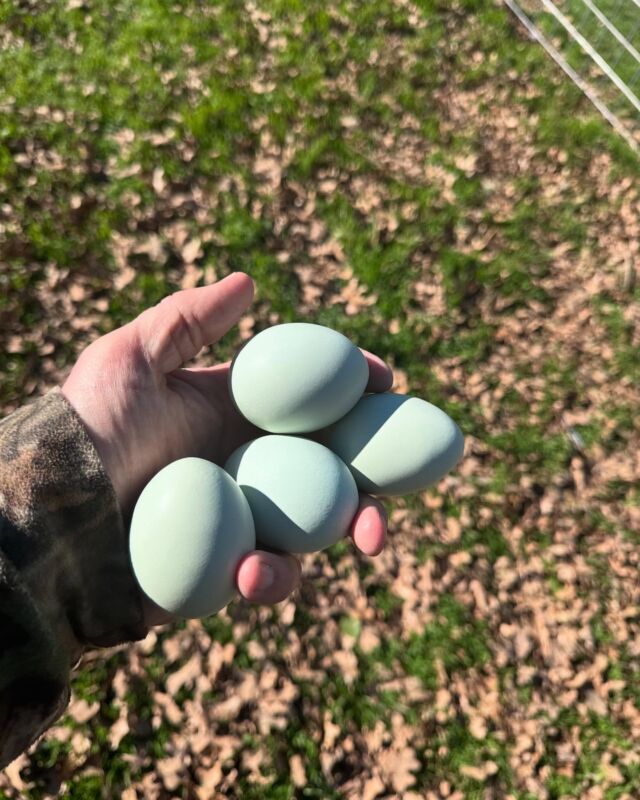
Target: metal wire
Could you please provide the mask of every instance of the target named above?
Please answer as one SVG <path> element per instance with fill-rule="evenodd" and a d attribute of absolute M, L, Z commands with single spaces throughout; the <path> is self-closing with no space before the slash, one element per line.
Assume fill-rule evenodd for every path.
<path fill-rule="evenodd" d="M 592 21 L 592 15 L 588 7 L 583 6 L 581 16 L 576 20 L 573 12 L 571 15 L 572 20 L 578 30 L 584 31 L 591 27 Z M 599 24 L 595 38 L 589 37 L 595 49 L 598 49 L 601 41 L 604 36 L 607 35 L 607 31 Z"/>
<path fill-rule="evenodd" d="M 505 5 L 510 9 L 523 25 L 531 37 L 540 43 L 545 50 L 582 91 L 600 113 L 625 140 L 636 153 L 640 153 L 640 145 L 631 132 L 622 121 L 599 96 L 591 85 L 583 79 L 551 42 L 525 13 L 515 0 L 504 0 Z M 606 66 L 609 72 L 611 71 L 607 64 L 592 48 L 564 15 L 561 15 L 576 34 L 587 44 L 589 48 Z M 633 96 L 638 103 L 637 107 L 640 111 L 640 100 L 625 86 L 626 90 Z M 541 0 L 546 6 L 551 5 L 547 0 Z M 640 0 L 631 0 L 636 4 L 640 6 Z M 554 6 L 555 16 L 560 13 Z M 618 82 L 622 83 L 621 79 L 617 76 Z"/>
<path fill-rule="evenodd" d="M 582 0 L 583 4 L 593 13 L 600 22 L 623 46 L 633 57 L 640 65 L 640 53 L 631 43 L 605 15 L 594 4 L 591 0 Z"/>
<path fill-rule="evenodd" d="M 549 0 L 540 0 L 544 6 L 560 23 L 589 56 L 628 99 L 638 112 L 640 112 L 640 100 L 626 84 L 609 64 L 593 47 L 575 27 L 567 17 Z"/>
<path fill-rule="evenodd" d="M 633 86 L 637 82 L 640 77 L 640 68 L 638 68 L 633 74 L 631 78 L 627 81 L 628 86 Z"/>

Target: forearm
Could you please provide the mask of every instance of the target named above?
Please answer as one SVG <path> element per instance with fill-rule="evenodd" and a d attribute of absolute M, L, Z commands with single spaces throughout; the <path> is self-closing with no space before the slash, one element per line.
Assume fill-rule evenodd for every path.
<path fill-rule="evenodd" d="M 56 390 L 9 416 L 0 423 L 0 768 L 14 758 L 61 714 L 68 701 L 69 672 L 87 646 L 107 646 L 145 636 L 141 599 L 130 569 L 126 535 L 113 488 L 85 427 L 60 390 Z"/>

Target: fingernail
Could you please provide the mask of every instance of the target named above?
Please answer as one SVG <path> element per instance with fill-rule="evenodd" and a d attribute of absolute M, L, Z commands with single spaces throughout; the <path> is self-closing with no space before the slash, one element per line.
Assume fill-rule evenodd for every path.
<path fill-rule="evenodd" d="M 383 359 L 375 354 L 371 353 L 370 355 L 372 356 L 373 360 L 377 362 L 378 364 L 386 369 L 389 369 L 388 365 L 387 365 Z"/>
<path fill-rule="evenodd" d="M 259 574 L 256 583 L 256 589 L 263 590 L 270 588 L 273 584 L 275 580 L 275 571 L 270 565 L 264 562 L 261 562 Z"/>

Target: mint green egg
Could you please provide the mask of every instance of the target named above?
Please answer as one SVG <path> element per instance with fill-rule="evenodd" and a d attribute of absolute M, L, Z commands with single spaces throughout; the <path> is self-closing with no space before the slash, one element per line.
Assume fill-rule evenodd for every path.
<path fill-rule="evenodd" d="M 238 409 L 249 421 L 266 431 L 283 434 L 314 431 L 331 424 L 347 413 L 362 395 L 367 384 L 369 375 L 368 366 L 363 353 L 342 334 L 324 326 L 307 323 L 286 323 L 265 329 L 246 343 L 236 356 L 231 366 L 229 384 L 231 395 Z"/>
<path fill-rule="evenodd" d="M 203 617 L 217 612 L 230 602 L 236 593 L 235 576 L 237 565 L 242 557 L 255 549 L 255 531 L 251 512 L 245 496 L 233 480 L 221 467 L 201 458 L 190 457 L 174 461 L 155 475 L 143 490 L 134 509 L 130 533 L 130 551 L 133 570 L 142 591 L 160 607 L 183 618 Z"/>
<path fill-rule="evenodd" d="M 347 464 L 360 490 L 375 495 L 402 495 L 422 490 L 435 483 L 455 467 L 463 455 L 464 443 L 463 434 L 456 424 L 444 411 L 423 399 L 392 393 L 365 395 L 340 421 L 320 433 L 318 438 Z"/>
<path fill-rule="evenodd" d="M 234 451 L 225 464 L 225 468 L 237 482 L 248 501 L 254 519 L 258 544 L 292 553 L 309 553 L 325 549 L 345 536 L 359 504 L 358 490 L 353 477 L 343 462 L 331 451 L 317 442 L 298 437 L 282 435 L 267 435 L 253 440 Z"/>

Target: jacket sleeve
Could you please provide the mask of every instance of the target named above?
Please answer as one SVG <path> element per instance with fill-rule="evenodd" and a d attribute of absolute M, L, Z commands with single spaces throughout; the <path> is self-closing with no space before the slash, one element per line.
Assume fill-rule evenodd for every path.
<path fill-rule="evenodd" d="M 69 699 L 69 675 L 86 648 L 110 646 L 143 638 L 148 633 L 143 622 L 141 599 L 130 565 L 126 531 L 113 488 L 84 424 L 58 388 L 0 421 L 0 769 L 14 759 L 63 713 Z"/>

